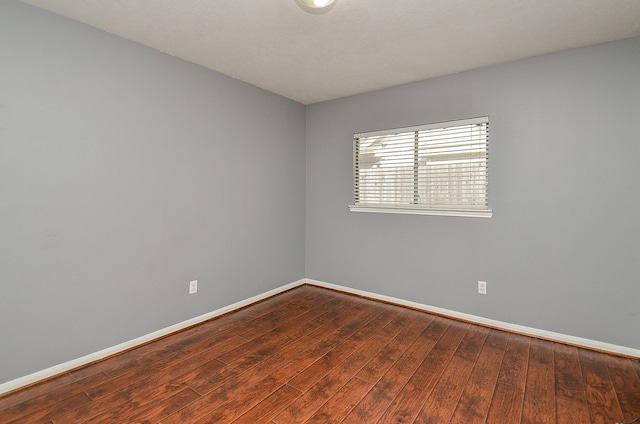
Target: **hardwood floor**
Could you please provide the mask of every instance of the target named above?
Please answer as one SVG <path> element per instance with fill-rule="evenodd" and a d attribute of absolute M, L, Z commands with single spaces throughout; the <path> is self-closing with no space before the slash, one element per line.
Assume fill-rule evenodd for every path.
<path fill-rule="evenodd" d="M 268 423 L 272 424 L 295 423 L 614 423 L 640 416 L 640 362 L 517 335 L 310 286 L 303 286 L 257 304 L 92 365 L 63 374 L 55 379 L 0 397 L 0 423 Z"/>

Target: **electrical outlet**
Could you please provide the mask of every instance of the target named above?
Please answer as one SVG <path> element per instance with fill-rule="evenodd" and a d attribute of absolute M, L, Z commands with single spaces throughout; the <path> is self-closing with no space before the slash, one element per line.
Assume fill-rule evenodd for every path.
<path fill-rule="evenodd" d="M 190 281 L 189 286 L 189 294 L 193 294 L 197 292 L 197 287 L 198 281 L 196 280 L 192 280 L 194 281 Z"/>
<path fill-rule="evenodd" d="M 478 293 L 481 294 L 487 294 L 487 283 L 484 281 L 478 281 Z"/>

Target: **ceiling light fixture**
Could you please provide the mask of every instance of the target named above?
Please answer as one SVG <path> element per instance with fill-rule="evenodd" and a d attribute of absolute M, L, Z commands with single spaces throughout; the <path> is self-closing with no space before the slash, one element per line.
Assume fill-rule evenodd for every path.
<path fill-rule="evenodd" d="M 295 0 L 296 3 L 304 10 L 311 13 L 324 13 L 331 9 L 335 2 L 335 0 Z"/>

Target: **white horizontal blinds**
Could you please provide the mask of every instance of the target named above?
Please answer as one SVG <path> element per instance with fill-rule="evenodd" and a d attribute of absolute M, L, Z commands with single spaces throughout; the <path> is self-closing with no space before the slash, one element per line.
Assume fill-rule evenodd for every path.
<path fill-rule="evenodd" d="M 354 188 L 356 205 L 384 207 L 488 210 L 487 188 L 488 184 L 488 118 L 473 119 L 372 133 L 354 135 Z"/>

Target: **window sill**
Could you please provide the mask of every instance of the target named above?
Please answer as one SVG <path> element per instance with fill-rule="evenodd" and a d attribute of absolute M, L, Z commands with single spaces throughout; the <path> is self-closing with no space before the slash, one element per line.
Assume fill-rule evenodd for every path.
<path fill-rule="evenodd" d="M 457 209 L 436 209 L 414 208 L 402 207 L 404 208 L 388 207 L 365 206 L 357 205 L 348 205 L 351 212 L 387 213 L 398 214 L 428 215 L 441 216 L 469 217 L 486 218 L 492 218 L 492 210 L 479 210 Z"/>

